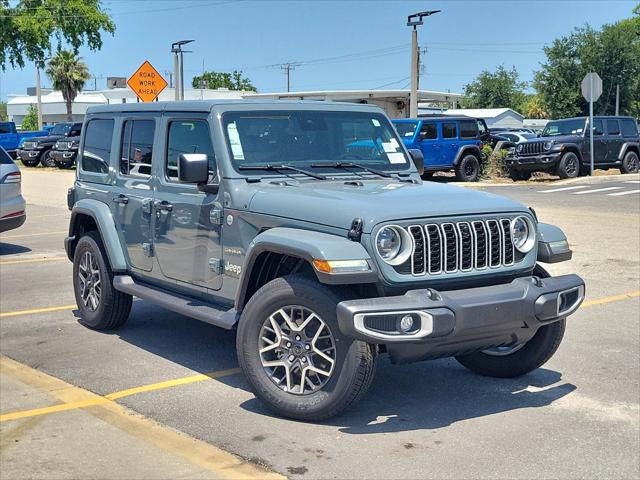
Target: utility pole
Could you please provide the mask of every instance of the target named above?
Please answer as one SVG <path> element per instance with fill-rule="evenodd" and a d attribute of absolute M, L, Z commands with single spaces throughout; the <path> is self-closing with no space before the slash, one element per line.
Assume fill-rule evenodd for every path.
<path fill-rule="evenodd" d="M 423 18 L 440 12 L 440 10 L 436 10 L 434 11 L 429 11 L 421 12 L 408 16 L 407 21 L 407 26 L 412 27 L 411 65 L 410 117 L 412 118 L 416 118 L 418 114 L 418 99 L 419 77 L 419 52 L 417 30 L 417 26 L 423 25 Z"/>
<path fill-rule="evenodd" d="M 175 100 L 178 101 L 184 100 L 184 88 L 183 65 L 183 53 L 192 53 L 189 51 L 182 50 L 182 46 L 194 42 L 194 40 L 182 40 L 172 44 L 171 51 L 174 55 L 174 65 L 175 87 Z"/>
<path fill-rule="evenodd" d="M 284 72 L 287 78 L 287 92 L 291 92 L 291 71 L 295 69 L 295 67 L 299 65 L 300 64 L 291 63 L 287 63 L 282 65 L 281 64 L 281 68 Z"/>
<path fill-rule="evenodd" d="M 615 111 L 615 115 L 618 116 L 619 116 L 619 100 L 620 90 L 620 86 L 618 83 L 616 86 L 616 96 Z"/>
<path fill-rule="evenodd" d="M 40 66 L 40 62 L 36 60 L 36 89 L 37 103 L 38 125 L 38 130 L 42 130 L 43 126 L 43 117 L 41 97 L 41 89 Z"/>

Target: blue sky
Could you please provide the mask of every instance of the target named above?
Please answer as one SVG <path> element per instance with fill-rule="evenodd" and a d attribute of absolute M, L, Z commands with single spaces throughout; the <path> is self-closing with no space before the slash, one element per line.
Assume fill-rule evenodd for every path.
<path fill-rule="evenodd" d="M 288 0 L 102 0 L 117 26 L 116 36 L 105 35 L 102 51 L 81 50 L 93 76 L 130 76 L 144 60 L 149 60 L 161 73 L 172 69 L 171 42 L 183 39 L 195 39 L 190 48 L 194 53 L 185 55 L 185 85 L 204 68 L 208 70 L 229 71 L 241 68 L 261 92 L 286 91 L 286 77 L 276 63 L 301 62 L 292 73 L 292 90 L 337 89 L 406 88 L 408 84 L 410 52 L 410 28 L 405 25 L 407 14 L 429 9 L 441 9 L 441 13 L 426 19 L 419 32 L 420 45 L 428 51 L 422 56 L 425 67 L 420 88 L 433 90 L 459 92 L 484 69 L 493 70 L 497 65 L 516 66 L 522 80 L 529 81 L 544 58 L 542 46 L 586 23 L 597 26 L 629 17 L 638 0 L 550 0 L 546 1 L 520 0 L 485 1 L 475 0 L 404 1 L 400 0 Z M 8 69 L 0 74 L 0 98 L 6 99 L 8 93 L 23 93 L 27 87 L 35 85 L 35 68 L 28 66 L 24 69 Z M 97 79 L 98 89 L 105 87 L 105 79 Z M 45 76 L 44 87 L 50 83 Z M 93 81 L 86 87 L 93 88 Z"/>

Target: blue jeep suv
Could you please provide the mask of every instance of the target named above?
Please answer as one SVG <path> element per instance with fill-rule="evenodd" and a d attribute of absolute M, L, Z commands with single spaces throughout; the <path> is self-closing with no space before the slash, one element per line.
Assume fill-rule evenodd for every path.
<path fill-rule="evenodd" d="M 422 151 L 424 158 L 424 174 L 423 178 L 431 176 L 437 171 L 446 171 L 455 170 L 457 180 L 473 182 L 479 179 L 482 157 L 482 145 L 476 118 L 443 116 L 414 119 L 401 119 L 393 120 L 394 126 L 408 149 L 418 149 Z"/>

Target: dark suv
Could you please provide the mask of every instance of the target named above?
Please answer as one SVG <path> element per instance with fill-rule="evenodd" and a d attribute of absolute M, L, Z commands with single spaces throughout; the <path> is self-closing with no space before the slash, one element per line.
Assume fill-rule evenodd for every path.
<path fill-rule="evenodd" d="M 27 140 L 23 143 L 23 147 L 17 152 L 18 156 L 24 165 L 28 167 L 35 167 L 40 163 L 46 167 L 55 167 L 56 163 L 52 154 L 52 150 L 57 141 L 63 139 L 80 136 L 82 123 L 77 123 L 65 122 L 56 124 L 49 132 L 47 136 L 35 137 Z"/>
<path fill-rule="evenodd" d="M 509 150 L 506 162 L 511 178 L 515 180 L 529 180 L 533 171 L 546 171 L 557 175 L 561 178 L 571 178 L 590 173 L 590 142 L 587 116 L 549 122 L 538 138 L 519 143 Z M 602 169 L 619 168 L 622 173 L 634 173 L 639 171 L 640 141 L 636 121 L 630 117 L 594 117 L 594 168 Z"/>

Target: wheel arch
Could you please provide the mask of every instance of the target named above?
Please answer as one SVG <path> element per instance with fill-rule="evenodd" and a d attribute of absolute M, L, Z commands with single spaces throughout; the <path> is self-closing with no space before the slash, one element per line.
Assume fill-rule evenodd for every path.
<path fill-rule="evenodd" d="M 574 153 L 577 157 L 581 167 L 584 163 L 584 159 L 581 151 L 577 144 L 564 144 L 564 148 L 561 150 L 561 154 L 560 159 L 567 153 Z"/>
<path fill-rule="evenodd" d="M 640 157 L 640 142 L 627 142 L 623 144 L 623 145 L 618 156 L 618 160 L 622 161 L 628 152 L 633 152 Z"/>
<path fill-rule="evenodd" d="M 117 272 L 127 271 L 127 263 L 110 209 L 105 203 L 91 199 L 82 199 L 75 204 L 72 210 L 68 236 L 65 240 L 65 246 L 68 258 L 72 261 L 79 238 L 85 233 L 93 230 L 98 232 L 104 246 L 112 271 Z"/>
<path fill-rule="evenodd" d="M 462 158 L 468 154 L 471 154 L 477 157 L 479 163 L 482 164 L 482 157 L 480 148 L 476 145 L 466 145 L 461 147 L 458 152 L 453 164 L 454 167 L 457 167 Z"/>
<path fill-rule="evenodd" d="M 251 296 L 264 284 L 276 278 L 293 273 L 301 273 L 311 276 L 321 283 L 330 285 L 375 283 L 377 279 L 377 271 L 373 262 L 368 253 L 360 243 L 335 235 L 299 229 L 276 227 L 259 234 L 251 243 L 247 251 L 236 295 L 235 307 L 238 312 L 242 310 Z M 361 260 L 367 260 L 371 270 L 367 272 L 333 274 L 320 272 L 313 267 L 313 260 Z"/>

